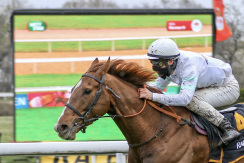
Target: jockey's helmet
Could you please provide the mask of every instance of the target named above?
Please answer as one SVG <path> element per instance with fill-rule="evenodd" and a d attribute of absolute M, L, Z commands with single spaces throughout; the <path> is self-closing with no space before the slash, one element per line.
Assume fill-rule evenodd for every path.
<path fill-rule="evenodd" d="M 149 46 L 147 55 L 153 66 L 153 70 L 159 72 L 159 75 L 164 79 L 172 73 L 176 68 L 178 59 L 180 55 L 180 53 L 178 47 L 174 41 L 168 38 L 162 38 L 155 41 Z M 168 60 L 172 60 L 173 59 L 174 61 L 172 65 L 168 65 Z M 162 68 L 163 65 L 167 66 L 164 68 Z"/>
<path fill-rule="evenodd" d="M 167 60 L 171 59 L 175 60 L 179 58 L 180 54 L 178 47 L 174 41 L 168 38 L 160 38 L 155 41 L 149 46 L 147 55 L 149 60 L 157 60 L 162 59 Z"/>

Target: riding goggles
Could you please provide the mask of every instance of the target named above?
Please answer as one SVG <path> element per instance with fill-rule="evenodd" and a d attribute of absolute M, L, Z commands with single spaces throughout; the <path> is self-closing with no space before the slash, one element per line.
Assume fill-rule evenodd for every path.
<path fill-rule="evenodd" d="M 155 65 L 153 66 L 162 67 L 165 63 L 165 62 L 161 60 L 150 60 L 151 64 Z"/>

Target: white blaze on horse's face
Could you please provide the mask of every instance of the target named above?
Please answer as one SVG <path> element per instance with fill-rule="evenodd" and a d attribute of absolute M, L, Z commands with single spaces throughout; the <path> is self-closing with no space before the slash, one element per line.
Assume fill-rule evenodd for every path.
<path fill-rule="evenodd" d="M 58 119 L 57 123 L 55 124 L 54 128 L 57 132 L 57 126 L 59 121 L 64 114 L 65 111 L 67 107 L 65 106 L 59 118 Z M 82 83 L 82 79 L 80 79 L 80 80 L 76 85 L 72 92 L 71 93 L 70 98 L 72 94 L 78 87 L 80 87 Z M 68 102 L 66 103 L 69 103 L 69 99 Z"/>

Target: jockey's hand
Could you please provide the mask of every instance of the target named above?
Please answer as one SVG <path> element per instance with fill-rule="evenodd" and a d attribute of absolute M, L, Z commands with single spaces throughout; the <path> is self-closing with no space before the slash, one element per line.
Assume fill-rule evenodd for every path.
<path fill-rule="evenodd" d="M 140 93 L 139 98 L 146 98 L 144 99 L 152 100 L 153 96 L 153 93 L 146 88 L 141 88 L 139 92 Z"/>

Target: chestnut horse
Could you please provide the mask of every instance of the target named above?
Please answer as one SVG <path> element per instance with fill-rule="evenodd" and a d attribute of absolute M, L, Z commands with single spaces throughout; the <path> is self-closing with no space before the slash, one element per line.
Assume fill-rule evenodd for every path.
<path fill-rule="evenodd" d="M 74 87 L 71 91 L 71 96 L 64 109 L 54 128 L 60 137 L 67 140 L 74 140 L 78 131 L 81 130 L 84 132 L 86 127 L 92 124 L 96 120 L 107 113 L 112 116 L 114 121 L 117 125 L 125 137 L 129 145 L 128 158 L 128 163 L 209 163 L 210 148 L 207 137 L 198 133 L 195 129 L 186 125 L 182 126 L 178 124 L 175 118 L 160 112 L 147 103 L 142 111 L 145 101 L 139 98 L 138 89 L 142 87 L 147 82 L 155 80 L 156 76 L 151 70 L 148 70 L 138 64 L 121 60 L 110 61 L 110 57 L 106 62 L 98 62 L 98 59 L 95 59 L 88 70 Z M 189 111 L 183 107 L 171 106 L 176 114 L 186 119 L 190 119 Z"/>

